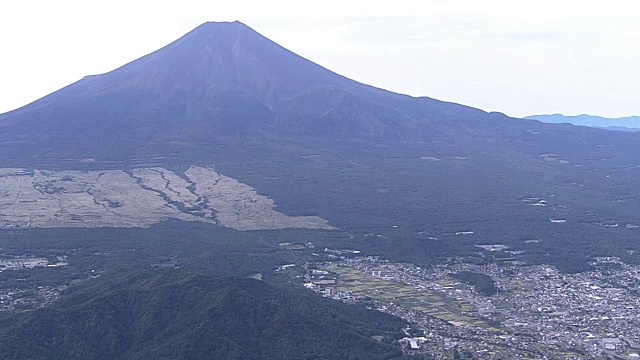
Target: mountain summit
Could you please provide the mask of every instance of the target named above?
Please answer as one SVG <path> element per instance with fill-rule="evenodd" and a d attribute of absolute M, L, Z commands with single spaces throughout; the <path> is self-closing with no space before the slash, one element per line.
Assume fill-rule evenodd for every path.
<path fill-rule="evenodd" d="M 429 124 L 435 119 L 444 122 L 466 118 L 483 118 L 489 115 L 479 110 L 426 98 L 415 98 L 386 91 L 356 82 L 328 70 L 282 47 L 238 21 L 218 23 L 212 22 L 203 24 L 167 46 L 108 73 L 87 77 L 33 103 L 0 116 L 0 127 L 7 138 L 24 137 L 39 143 L 64 143 L 71 134 L 79 142 L 105 143 L 129 139 L 119 145 L 134 148 L 143 146 L 151 141 L 213 141 L 216 136 L 263 132 L 351 138 L 401 138 L 435 130 Z"/>

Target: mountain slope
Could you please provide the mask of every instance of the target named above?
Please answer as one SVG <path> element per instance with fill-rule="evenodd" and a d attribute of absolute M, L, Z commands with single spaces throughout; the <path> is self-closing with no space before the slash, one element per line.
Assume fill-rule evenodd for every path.
<path fill-rule="evenodd" d="M 402 355 L 398 348 L 390 343 L 403 325 L 403 321 L 388 315 L 354 306 L 348 307 L 336 302 L 288 291 L 280 292 L 264 283 L 254 280 L 224 280 L 172 270 L 168 271 L 119 271 L 79 287 L 52 306 L 29 313 L 18 314 L 8 320 L 13 324 L 2 329 L 0 343 L 4 359 L 150 359 L 312 359 L 389 359 Z M 372 335 L 386 335 L 386 343 L 377 343 L 370 339 Z"/>
<path fill-rule="evenodd" d="M 576 125 L 585 126 L 605 128 L 615 130 L 617 129 L 622 130 L 631 131 L 635 129 L 640 129 L 640 116 L 635 116 L 615 118 L 609 118 L 583 114 L 584 115 L 568 116 L 560 114 L 555 114 L 551 115 L 535 115 L 527 116 L 526 119 L 538 120 L 547 123 L 568 123 Z"/>
<path fill-rule="evenodd" d="M 215 134 L 233 134 L 239 131 L 255 132 L 267 129 L 282 132 L 339 135 L 351 137 L 407 136 L 407 129 L 421 126 L 423 122 L 435 117 L 444 120 L 465 116 L 481 116 L 486 114 L 478 110 L 425 98 L 417 99 L 392 93 L 355 82 L 327 70 L 283 48 L 260 35 L 242 23 L 206 23 L 165 47 L 109 73 L 88 77 L 31 104 L 0 117 L 0 125 L 12 136 L 32 135 L 45 136 L 45 142 L 70 135 L 99 142 L 116 141 L 125 133 L 129 141 L 121 144 L 131 148 L 156 140 L 208 140 Z"/>
<path fill-rule="evenodd" d="M 504 244 L 523 252 L 522 261 L 549 262 L 574 270 L 587 268 L 589 257 L 603 254 L 620 256 L 629 261 L 638 261 L 637 220 L 634 214 L 640 212 L 640 162 L 636 155 L 640 150 L 638 134 L 514 119 L 457 104 L 397 94 L 349 80 L 296 55 L 237 22 L 204 24 L 170 45 L 107 74 L 89 77 L 20 109 L 0 115 L 0 167 L 94 170 L 162 167 L 179 175 L 193 165 L 215 166 L 216 171 L 255 188 L 257 193 L 273 199 L 280 213 L 297 216 L 318 216 L 354 238 L 354 245 L 370 253 L 423 264 L 457 255 L 482 258 L 474 244 Z M 6 195 L 2 201 L 13 204 L 17 198 Z M 538 198 L 546 203 L 527 203 Z"/>

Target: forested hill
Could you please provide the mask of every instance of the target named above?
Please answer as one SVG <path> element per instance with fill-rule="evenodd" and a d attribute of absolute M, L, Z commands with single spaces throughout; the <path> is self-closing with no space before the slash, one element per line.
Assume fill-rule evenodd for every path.
<path fill-rule="evenodd" d="M 391 359 L 401 356 L 401 351 L 390 343 L 399 334 L 404 322 L 392 316 L 355 306 L 347 306 L 295 290 L 280 291 L 260 281 L 249 279 L 222 279 L 175 270 L 120 270 L 76 288 L 52 306 L 27 313 L 8 315 L 2 321 L 13 325 L 0 329 L 0 347 L 3 359 L 303 359 Z M 385 341 L 377 343 L 370 338 L 374 335 L 385 335 Z"/>

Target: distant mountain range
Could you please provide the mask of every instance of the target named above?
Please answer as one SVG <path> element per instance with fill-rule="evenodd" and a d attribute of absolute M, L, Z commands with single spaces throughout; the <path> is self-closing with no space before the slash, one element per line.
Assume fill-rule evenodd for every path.
<path fill-rule="evenodd" d="M 532 119 L 541 121 L 547 123 L 569 123 L 575 125 L 602 128 L 611 130 L 628 131 L 636 131 L 640 130 L 640 116 L 634 116 L 615 118 L 609 118 L 584 114 L 573 116 L 568 116 L 560 114 L 555 114 L 551 115 L 533 115 L 525 117 L 525 119 Z"/>

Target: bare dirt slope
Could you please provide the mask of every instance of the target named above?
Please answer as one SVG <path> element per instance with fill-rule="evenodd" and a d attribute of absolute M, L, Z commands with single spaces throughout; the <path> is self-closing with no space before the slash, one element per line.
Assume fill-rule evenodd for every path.
<path fill-rule="evenodd" d="M 255 189 L 232 178 L 219 174 L 212 167 L 190 167 L 183 175 L 161 168 L 141 168 L 128 172 L 116 170 L 94 171 L 48 171 L 40 170 L 30 171 L 8 168 L 0 169 L 0 227 L 145 227 L 172 218 L 187 221 L 200 221 L 241 230 L 257 230 L 291 228 L 332 229 L 325 219 L 315 216 L 290 216 L 276 211 L 273 200 L 257 193 Z"/>

